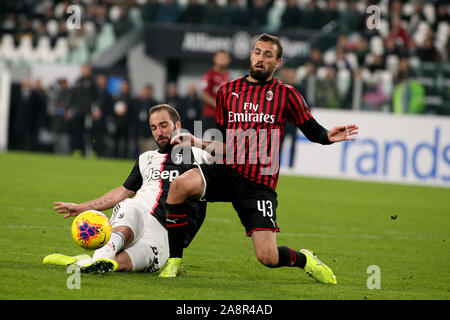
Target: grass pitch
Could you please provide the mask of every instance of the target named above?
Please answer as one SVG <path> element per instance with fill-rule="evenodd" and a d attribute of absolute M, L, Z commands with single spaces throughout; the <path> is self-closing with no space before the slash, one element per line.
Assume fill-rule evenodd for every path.
<path fill-rule="evenodd" d="M 69 289 L 67 285 L 70 275 L 65 267 L 43 265 L 42 260 L 49 253 L 80 254 L 86 252 L 73 242 L 70 232 L 72 218 L 64 219 L 52 210 L 54 200 L 83 202 L 94 198 L 123 183 L 133 166 L 133 161 L 105 159 L 79 159 L 61 156 L 10 152 L 0 154 L 0 246 L 0 299 L 133 299 L 234 300 L 369 299 L 450 299 L 449 243 L 450 239 L 450 189 L 281 176 L 277 188 L 279 204 L 276 214 L 281 231 L 278 237 L 278 244 L 298 249 L 305 248 L 313 249 L 321 260 L 332 268 L 337 277 L 338 286 L 331 286 L 318 283 L 297 268 L 270 269 L 258 264 L 251 243 L 231 206 L 221 203 L 209 204 L 204 226 L 185 253 L 184 263 L 185 275 L 175 279 L 161 279 L 155 274 L 129 273 L 116 273 L 104 275 L 80 275 L 80 289 Z M 372 265 L 379 266 L 380 289 L 368 289 L 367 283 L 377 284 L 373 280 Z"/>

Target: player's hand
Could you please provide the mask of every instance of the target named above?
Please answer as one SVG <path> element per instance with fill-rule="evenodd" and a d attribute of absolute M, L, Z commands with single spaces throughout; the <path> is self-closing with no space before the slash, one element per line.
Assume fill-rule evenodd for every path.
<path fill-rule="evenodd" d="M 340 126 L 336 126 L 331 129 L 328 133 L 328 137 L 331 142 L 350 141 L 354 141 L 355 139 L 354 135 L 358 134 L 358 126 L 354 124 L 348 124 L 350 125 Z"/>
<path fill-rule="evenodd" d="M 175 134 L 177 135 L 173 136 L 170 142 L 173 145 L 179 147 L 190 147 L 194 145 L 195 140 L 195 136 L 192 135 L 192 134 L 185 132 L 186 133 Z"/>
<path fill-rule="evenodd" d="M 58 202 L 54 202 L 55 207 L 52 209 L 60 213 L 68 213 L 63 217 L 66 218 L 73 216 L 77 216 L 81 211 L 78 206 L 78 205 L 74 203 Z"/>

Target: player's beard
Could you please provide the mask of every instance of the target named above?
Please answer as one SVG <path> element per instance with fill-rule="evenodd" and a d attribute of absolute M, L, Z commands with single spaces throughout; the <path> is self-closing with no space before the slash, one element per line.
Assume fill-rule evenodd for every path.
<path fill-rule="evenodd" d="M 170 152 L 172 148 L 172 146 L 170 143 L 170 137 L 166 137 L 162 136 L 163 137 L 159 137 L 158 140 L 155 141 L 159 149 L 164 152 Z"/>
<path fill-rule="evenodd" d="M 273 71 L 273 68 L 270 68 L 268 67 L 264 70 L 255 69 L 254 65 L 253 67 L 250 67 L 250 73 L 251 77 L 258 81 L 263 82 L 267 80 L 271 75 Z"/>

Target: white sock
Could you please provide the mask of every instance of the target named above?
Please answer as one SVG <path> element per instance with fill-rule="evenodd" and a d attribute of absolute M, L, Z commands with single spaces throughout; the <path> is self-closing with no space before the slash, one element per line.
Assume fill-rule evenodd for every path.
<path fill-rule="evenodd" d="M 100 258 L 113 259 L 117 253 L 121 251 L 125 243 L 125 237 L 122 233 L 113 231 L 115 232 L 112 232 L 109 240 L 107 244 L 97 250 L 96 249 L 92 258 L 92 261 L 96 261 Z"/>

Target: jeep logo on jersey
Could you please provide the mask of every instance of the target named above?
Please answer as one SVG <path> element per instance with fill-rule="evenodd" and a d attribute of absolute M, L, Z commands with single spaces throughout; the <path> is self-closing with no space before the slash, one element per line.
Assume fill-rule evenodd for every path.
<path fill-rule="evenodd" d="M 151 168 L 148 173 L 147 178 L 147 180 L 157 180 L 161 179 L 165 180 L 167 179 L 171 182 L 180 174 L 178 170 L 166 170 L 160 171 L 156 169 Z"/>

